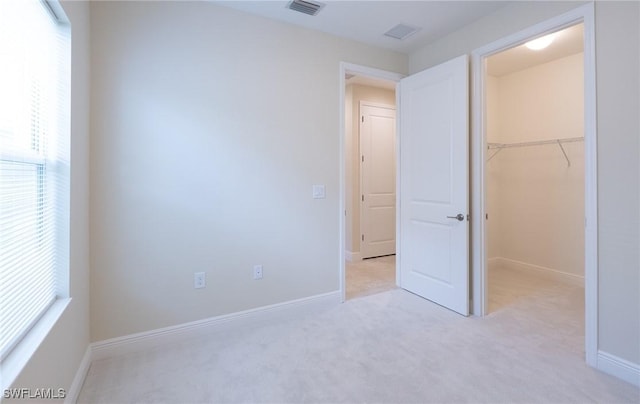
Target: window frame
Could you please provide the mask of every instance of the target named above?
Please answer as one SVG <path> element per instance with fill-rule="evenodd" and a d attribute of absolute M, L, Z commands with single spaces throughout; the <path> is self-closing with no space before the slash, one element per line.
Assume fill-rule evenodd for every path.
<path fill-rule="evenodd" d="M 54 205 L 59 212 L 53 215 L 54 248 L 60 252 L 50 273 L 56 278 L 55 295 L 40 313 L 32 319 L 29 326 L 23 329 L 19 337 L 12 340 L 0 362 L 0 382 L 2 390 L 9 388 L 44 341 L 58 323 L 72 300 L 69 292 L 70 250 L 70 142 L 71 138 L 70 121 L 71 75 L 71 24 L 58 0 L 31 0 L 41 3 L 43 10 L 51 16 L 56 26 L 57 39 L 63 41 L 58 65 L 53 68 L 60 69 L 61 78 L 56 81 L 57 91 L 62 91 L 58 95 L 58 116 L 62 118 L 56 127 L 59 136 L 64 137 L 65 160 L 50 159 L 42 151 L 42 147 L 46 147 L 42 140 L 31 138 L 31 150 L 23 150 L 0 151 L 0 159 L 10 163 L 31 164 L 36 166 L 37 174 L 37 205 L 46 203 L 45 198 L 51 198 L 54 191 L 46 189 L 50 180 L 47 176 L 62 176 L 61 190 L 57 188 Z M 39 208 L 36 220 L 40 226 L 45 213 Z M 47 171 L 43 176 L 43 170 Z"/>

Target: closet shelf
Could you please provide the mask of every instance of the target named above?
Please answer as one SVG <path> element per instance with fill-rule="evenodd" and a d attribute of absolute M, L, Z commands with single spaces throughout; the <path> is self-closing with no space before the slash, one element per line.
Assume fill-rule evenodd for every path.
<path fill-rule="evenodd" d="M 488 158 L 487 162 L 497 155 L 501 150 L 506 148 L 523 147 L 543 145 L 553 144 L 558 145 L 564 156 L 569 167 L 571 165 L 570 161 L 561 143 L 567 143 L 583 141 L 585 137 L 574 137 L 572 138 L 566 138 L 535 141 L 512 143 L 487 143 L 487 147 L 490 151 L 491 149 L 498 150 Z"/>

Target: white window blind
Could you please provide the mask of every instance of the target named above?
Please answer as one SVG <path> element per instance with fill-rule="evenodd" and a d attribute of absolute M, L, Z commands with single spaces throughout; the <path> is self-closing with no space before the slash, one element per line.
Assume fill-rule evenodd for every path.
<path fill-rule="evenodd" d="M 70 45 L 69 26 L 60 23 L 45 3 L 35 0 L 1 0 L 0 5 L 0 113 L 0 359 L 5 358 L 54 301 L 59 297 L 66 297 L 68 288 L 69 222 L 69 111 Z"/>

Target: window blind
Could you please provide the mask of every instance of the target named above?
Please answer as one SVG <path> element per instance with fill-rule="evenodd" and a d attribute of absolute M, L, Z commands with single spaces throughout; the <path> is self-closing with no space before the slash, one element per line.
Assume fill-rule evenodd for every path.
<path fill-rule="evenodd" d="M 65 296 L 67 286 L 64 281 L 68 272 L 69 182 L 69 110 L 70 40 L 68 26 L 57 21 L 45 3 L 35 0 L 0 1 L 0 13 L 2 20 L 0 27 L 0 105 L 0 359 L 4 358 L 38 320 L 56 298 Z"/>

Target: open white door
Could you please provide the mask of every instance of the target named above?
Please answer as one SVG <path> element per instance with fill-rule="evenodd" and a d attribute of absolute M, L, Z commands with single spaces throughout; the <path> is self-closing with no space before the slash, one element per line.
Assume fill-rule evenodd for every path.
<path fill-rule="evenodd" d="M 400 160 L 399 214 L 400 228 L 399 257 L 400 287 L 464 315 L 469 315 L 469 232 L 468 209 L 469 204 L 468 109 L 469 102 L 468 59 L 466 55 L 400 80 L 400 127 L 399 138 Z"/>
<path fill-rule="evenodd" d="M 368 258 L 395 254 L 396 244 L 396 153 L 395 149 L 396 139 L 396 112 L 394 108 L 389 106 L 375 106 L 361 101 L 360 114 L 361 186 L 361 258 Z"/>

